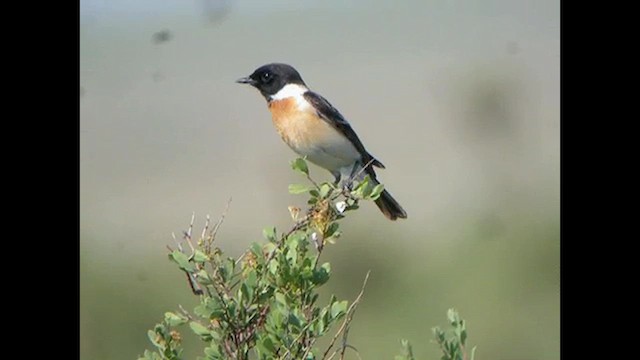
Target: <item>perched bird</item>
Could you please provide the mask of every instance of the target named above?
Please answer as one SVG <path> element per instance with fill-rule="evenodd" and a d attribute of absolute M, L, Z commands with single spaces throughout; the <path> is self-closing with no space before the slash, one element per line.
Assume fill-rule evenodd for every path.
<path fill-rule="evenodd" d="M 367 174 L 376 186 L 378 183 L 374 167 L 385 168 L 383 164 L 372 156 L 366 149 L 346 119 L 322 96 L 309 90 L 298 72 L 290 65 L 279 63 L 273 63 L 259 67 L 251 75 L 237 80 L 238 83 L 248 84 L 258 89 L 267 101 L 275 128 L 291 149 L 311 162 L 329 171 L 335 177 L 336 183 L 348 184 L 353 180 L 362 181 Z M 406 212 L 386 189 L 375 202 L 384 215 L 391 220 L 408 217 Z"/>

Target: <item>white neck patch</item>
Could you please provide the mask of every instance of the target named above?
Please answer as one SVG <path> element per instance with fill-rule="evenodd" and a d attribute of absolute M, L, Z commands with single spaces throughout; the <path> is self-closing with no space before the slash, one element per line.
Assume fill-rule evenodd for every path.
<path fill-rule="evenodd" d="M 309 89 L 302 85 L 298 84 L 288 84 L 281 89 L 275 94 L 270 96 L 270 100 L 281 100 L 292 97 L 298 98 L 302 96 Z"/>

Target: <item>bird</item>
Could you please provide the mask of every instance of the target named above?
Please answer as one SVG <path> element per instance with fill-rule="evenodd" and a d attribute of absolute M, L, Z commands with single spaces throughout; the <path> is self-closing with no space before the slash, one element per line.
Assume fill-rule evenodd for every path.
<path fill-rule="evenodd" d="M 369 153 L 345 117 L 321 95 L 309 89 L 296 69 L 290 65 L 282 63 L 271 63 L 259 67 L 250 75 L 236 80 L 237 83 L 250 85 L 258 90 L 266 100 L 271 114 L 273 124 L 284 142 L 296 153 L 316 165 L 329 171 L 335 177 L 335 183 L 349 186 L 354 180 L 362 181 L 367 174 L 374 185 L 379 184 L 374 167 L 385 168 L 383 164 Z M 385 188 L 374 203 L 389 220 L 403 219 L 407 218 L 407 213 Z"/>

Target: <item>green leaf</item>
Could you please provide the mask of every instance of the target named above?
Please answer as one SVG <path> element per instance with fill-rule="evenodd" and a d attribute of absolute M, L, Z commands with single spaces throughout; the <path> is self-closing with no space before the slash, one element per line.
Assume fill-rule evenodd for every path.
<path fill-rule="evenodd" d="M 251 251 L 255 257 L 256 261 L 258 265 L 264 265 L 265 259 L 266 261 L 262 245 L 256 242 L 253 242 L 250 247 Z M 266 244 L 274 244 L 270 242 Z"/>
<path fill-rule="evenodd" d="M 414 356 L 413 354 L 412 347 L 408 340 L 403 339 L 401 340 L 402 348 L 402 356 L 396 356 L 396 359 L 409 360 L 414 360 Z"/>
<path fill-rule="evenodd" d="M 315 329 L 316 329 L 316 333 L 318 336 L 322 336 L 326 330 L 327 328 L 327 320 L 328 322 L 327 314 L 328 312 L 326 308 L 321 311 L 321 312 L 319 317 L 318 317 Z"/>
<path fill-rule="evenodd" d="M 384 186 L 383 184 L 379 184 L 375 186 L 371 192 L 370 196 L 369 194 L 370 199 L 375 200 L 377 200 L 381 194 L 384 190 Z"/>
<path fill-rule="evenodd" d="M 231 258 L 229 258 L 223 262 L 219 268 L 220 270 L 220 274 L 224 281 L 228 281 L 233 277 L 235 268 L 235 259 Z"/>
<path fill-rule="evenodd" d="M 194 307 L 194 313 L 199 316 L 205 318 L 209 318 L 211 312 L 210 311 L 204 303 L 202 303 Z"/>
<path fill-rule="evenodd" d="M 298 253 L 296 247 L 289 247 L 287 252 L 286 255 L 286 259 L 290 262 L 291 266 L 295 267 L 297 263 Z"/>
<path fill-rule="evenodd" d="M 292 169 L 307 175 L 309 174 L 308 166 L 305 160 L 301 158 L 298 158 L 291 162 L 291 165 Z"/>
<path fill-rule="evenodd" d="M 451 308 L 452 309 L 448 309 L 447 313 L 447 317 L 451 324 L 451 325 L 456 326 L 459 321 L 459 316 L 455 309 Z"/>
<path fill-rule="evenodd" d="M 194 313 L 199 316 L 206 319 L 215 319 L 219 318 L 224 314 L 224 310 L 220 301 L 219 297 L 207 297 L 198 305 L 194 309 Z"/>
<path fill-rule="evenodd" d="M 226 308 L 229 317 L 233 318 L 237 316 L 238 305 L 235 300 L 231 298 L 226 303 Z"/>
<path fill-rule="evenodd" d="M 147 334 L 149 339 L 154 346 L 158 347 L 159 348 L 164 346 L 162 345 L 158 342 L 157 341 L 158 334 L 152 330 L 148 330 Z"/>
<path fill-rule="evenodd" d="M 336 318 L 345 314 L 347 309 L 347 305 L 348 303 L 345 299 L 345 301 L 334 302 L 331 306 L 330 314 L 332 319 L 336 319 Z"/>
<path fill-rule="evenodd" d="M 310 189 L 307 185 L 299 184 L 290 184 L 288 188 L 289 193 L 294 194 L 299 194 L 304 193 L 309 191 Z"/>
<path fill-rule="evenodd" d="M 276 348 L 273 341 L 270 337 L 264 337 L 258 344 L 259 347 L 265 355 L 271 355 L 275 353 L 276 352 Z"/>
<path fill-rule="evenodd" d="M 436 340 L 439 344 L 443 344 L 445 341 L 445 332 L 443 331 L 438 327 L 434 327 L 432 330 L 436 339 Z"/>
<path fill-rule="evenodd" d="M 283 328 L 284 318 L 284 313 L 287 311 L 276 307 L 275 311 L 270 311 L 267 317 L 265 329 L 272 334 L 277 334 L 281 333 L 281 329 Z"/>
<path fill-rule="evenodd" d="M 275 298 L 276 302 L 286 306 L 287 302 L 286 297 L 283 293 L 279 292 L 276 292 L 275 294 Z"/>
<path fill-rule="evenodd" d="M 308 280 L 312 280 L 314 275 L 313 270 L 313 265 L 312 260 L 309 256 L 308 253 L 304 258 L 300 267 L 301 270 L 300 273 L 301 278 L 306 281 Z"/>
<path fill-rule="evenodd" d="M 298 247 L 299 244 L 306 244 L 307 238 L 308 236 L 306 231 L 302 230 L 298 230 L 290 234 L 287 238 L 287 242 L 288 246 L 293 246 Z"/>
<path fill-rule="evenodd" d="M 332 186 L 327 183 L 323 183 L 320 187 L 320 192 L 319 194 L 321 198 L 326 198 L 332 191 Z"/>
<path fill-rule="evenodd" d="M 313 277 L 313 283 L 317 286 L 322 285 L 328 281 L 330 277 L 330 269 L 331 271 L 330 263 L 325 263 L 319 268 L 314 270 Z"/>
<path fill-rule="evenodd" d="M 138 360 L 161 360 L 162 358 L 157 353 L 149 351 L 150 350 L 145 350 L 144 355 L 144 356 L 139 358 Z"/>
<path fill-rule="evenodd" d="M 272 254 L 270 253 L 276 249 L 276 245 L 272 242 L 267 242 L 269 243 L 265 243 L 262 247 L 263 254 L 267 254 L 263 256 L 269 257 Z M 265 259 L 266 261 L 266 258 Z"/>
<path fill-rule="evenodd" d="M 288 320 L 288 324 L 292 326 L 295 329 L 299 329 L 303 327 L 303 325 L 304 321 L 302 317 L 297 314 L 293 312 L 292 311 L 289 315 Z"/>
<path fill-rule="evenodd" d="M 347 200 L 348 205 L 345 209 L 345 213 L 347 211 L 357 210 L 359 207 L 359 206 L 357 202 L 350 203 L 349 199 L 348 202 Z"/>
<path fill-rule="evenodd" d="M 211 340 L 212 337 L 209 329 L 198 322 L 192 321 L 188 324 L 192 330 L 196 335 L 200 336 L 203 341 L 207 341 Z"/>
<path fill-rule="evenodd" d="M 222 359 L 222 356 L 216 344 L 212 344 L 211 346 L 204 349 L 204 352 L 206 356 L 210 359 Z"/>
<path fill-rule="evenodd" d="M 200 250 L 196 249 L 194 253 L 193 258 L 194 261 L 199 263 L 203 263 L 210 260 L 208 256 Z"/>
<path fill-rule="evenodd" d="M 252 301 L 253 297 L 253 288 L 246 285 L 248 284 L 244 283 L 240 286 L 240 290 L 242 291 L 242 295 L 244 295 L 244 297 L 247 303 L 249 303 Z"/>
<path fill-rule="evenodd" d="M 165 312 L 164 317 L 165 322 L 170 326 L 173 327 L 181 325 L 186 323 L 188 320 L 187 318 L 181 315 L 176 314 L 172 312 Z"/>
<path fill-rule="evenodd" d="M 268 269 L 269 271 L 272 275 L 276 275 L 278 271 L 279 267 L 279 263 L 277 261 L 273 260 L 271 260 L 268 265 Z"/>
<path fill-rule="evenodd" d="M 169 254 L 169 258 L 176 263 L 177 263 L 180 268 L 181 269 L 190 273 L 195 271 L 195 266 L 191 261 L 190 263 L 189 259 L 186 254 L 185 254 L 178 250 L 174 250 L 173 252 Z"/>
<path fill-rule="evenodd" d="M 196 278 L 199 283 L 205 285 L 209 285 L 213 283 L 207 272 L 203 269 L 194 274 Z"/>
<path fill-rule="evenodd" d="M 276 242 L 276 228 L 274 227 L 267 227 L 263 229 L 263 235 L 265 239 L 272 242 Z"/>
<path fill-rule="evenodd" d="M 256 287 L 257 283 L 257 275 L 255 270 L 251 270 L 246 274 L 245 283 L 249 288 L 253 290 Z"/>
<path fill-rule="evenodd" d="M 326 238 L 325 240 L 330 243 L 333 244 L 335 243 L 335 239 L 336 240 L 341 236 L 342 232 L 341 231 L 337 231 L 331 236 Z"/>
<path fill-rule="evenodd" d="M 365 178 L 361 187 L 359 187 L 360 192 L 360 196 L 363 198 L 367 198 L 371 195 L 373 188 L 371 184 L 371 181 L 368 174 Z"/>
<path fill-rule="evenodd" d="M 334 234 L 339 228 L 339 224 L 336 222 L 334 222 L 330 224 L 325 232 L 324 237 L 327 238 L 328 238 L 334 235 Z"/>

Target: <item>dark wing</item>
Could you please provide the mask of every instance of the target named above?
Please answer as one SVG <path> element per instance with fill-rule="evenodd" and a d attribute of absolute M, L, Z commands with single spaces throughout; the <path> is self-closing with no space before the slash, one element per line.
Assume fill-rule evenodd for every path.
<path fill-rule="evenodd" d="M 371 165 L 385 169 L 384 165 L 367 152 L 362 143 L 355 132 L 345 118 L 340 114 L 338 110 L 331 105 L 327 100 L 320 95 L 311 91 L 307 91 L 303 95 L 306 100 L 316 109 L 317 113 L 321 118 L 347 137 L 354 145 L 363 158 L 363 166 L 371 161 Z"/>

